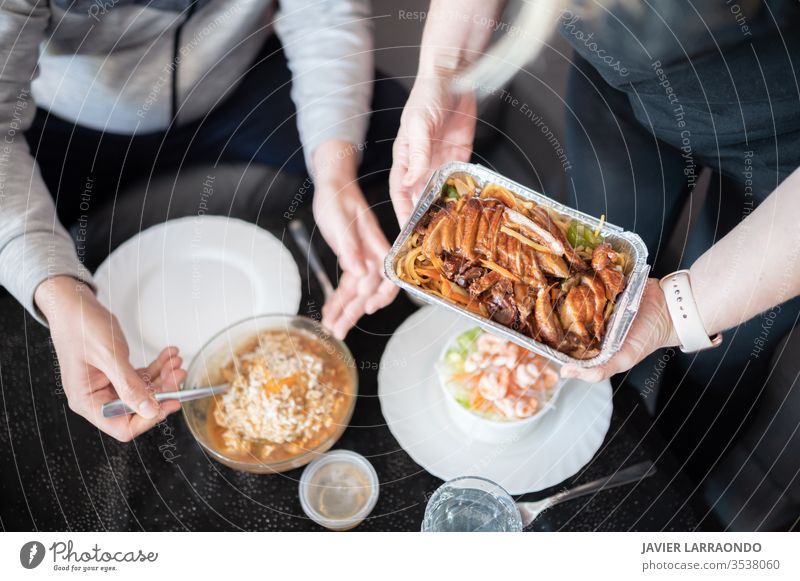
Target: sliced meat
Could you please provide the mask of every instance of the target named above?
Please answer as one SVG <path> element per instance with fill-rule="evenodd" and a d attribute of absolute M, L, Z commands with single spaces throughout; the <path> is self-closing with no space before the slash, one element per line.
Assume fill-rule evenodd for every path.
<path fill-rule="evenodd" d="M 571 334 L 566 334 L 563 342 L 560 347 L 562 351 L 575 358 L 584 360 L 593 358 L 599 354 L 600 350 L 599 346 L 593 342 L 588 344 Z"/>
<path fill-rule="evenodd" d="M 491 305 L 487 307 L 489 311 L 491 319 L 505 326 L 512 327 L 516 319 L 516 311 L 511 307 L 505 306 Z"/>
<path fill-rule="evenodd" d="M 581 285 L 587 287 L 591 290 L 591 297 L 593 304 L 591 315 L 590 329 L 593 334 L 595 339 L 601 340 L 604 332 L 604 322 L 605 308 L 607 303 L 605 289 L 602 283 L 594 277 L 584 275 L 581 278 Z"/>
<path fill-rule="evenodd" d="M 502 278 L 500 274 L 494 271 L 489 271 L 480 278 L 472 282 L 469 287 L 470 294 L 477 297 L 490 288 Z"/>
<path fill-rule="evenodd" d="M 534 207 L 528 215 L 511 209 L 496 198 L 466 197 L 435 210 L 422 230 L 422 252 L 447 279 L 468 290 L 469 294 L 492 319 L 575 357 L 583 359 L 596 356 L 604 333 L 606 305 L 623 290 L 625 278 L 615 265 L 616 254 L 610 245 L 604 244 L 595 249 L 591 262 L 581 259 L 569 244 L 561 230 L 544 208 Z M 533 240 L 536 244 L 525 241 L 521 236 Z M 536 245 L 545 246 L 550 252 L 540 249 Z M 510 275 L 500 274 L 505 269 Z"/>
<path fill-rule="evenodd" d="M 491 289 L 492 298 L 497 302 L 508 300 L 513 304 L 513 283 L 507 279 L 502 277 Z"/>
<path fill-rule="evenodd" d="M 619 293 L 621 293 L 625 286 L 624 275 L 620 272 L 613 269 L 607 268 L 601 270 L 596 273 L 602 282 L 606 292 L 606 296 L 608 300 L 614 300 Z"/>
<path fill-rule="evenodd" d="M 456 219 L 450 214 L 447 219 L 444 219 L 441 228 L 440 238 L 442 247 L 444 251 L 452 253 L 455 252 L 457 247 L 455 241 Z"/>
<path fill-rule="evenodd" d="M 579 270 L 585 270 L 587 267 L 586 263 L 575 251 L 569 243 L 561 229 L 552 219 L 549 214 L 544 208 L 538 206 L 530 210 L 535 220 L 542 227 L 548 231 L 552 237 L 558 241 L 559 245 L 564 250 L 555 253 L 559 255 L 564 255 L 569 263 L 575 268 Z"/>
<path fill-rule="evenodd" d="M 557 255 L 561 255 L 565 253 L 566 249 L 569 245 L 565 244 L 550 232 L 548 228 L 534 221 L 517 211 L 505 207 L 505 220 L 516 227 L 524 235 L 545 246 Z"/>
<path fill-rule="evenodd" d="M 537 293 L 535 305 L 535 326 L 537 335 L 537 339 L 555 348 L 559 346 L 563 340 L 564 336 L 563 329 L 556 315 L 550 299 L 549 289 L 545 288 L 540 288 Z"/>
<path fill-rule="evenodd" d="M 445 210 L 440 210 L 437 214 L 430 222 L 429 227 L 422 244 L 422 251 L 426 256 L 431 257 L 435 256 L 438 257 L 442 255 L 444 251 L 442 243 L 442 229 L 444 224 L 454 218 Z"/>
<path fill-rule="evenodd" d="M 504 218 L 504 211 L 494 211 L 489 217 L 490 224 L 487 233 L 490 239 L 488 245 L 488 256 L 493 256 L 496 252 L 496 248 L 497 240 L 500 234 L 500 228 L 502 227 Z"/>
<path fill-rule="evenodd" d="M 569 333 L 588 343 L 591 339 L 591 333 L 587 327 L 587 323 L 592 320 L 593 315 L 594 301 L 591 290 L 587 287 L 582 285 L 571 289 L 561 303 L 559 310 L 559 315 L 560 321 L 564 329 Z"/>
<path fill-rule="evenodd" d="M 483 209 L 479 198 L 470 198 L 466 203 L 462 211 L 459 215 L 459 219 L 463 220 L 464 224 L 461 244 L 459 247 L 462 253 L 470 260 L 476 260 L 475 243 L 479 225 L 483 213 Z"/>
<path fill-rule="evenodd" d="M 533 312 L 535 301 L 535 297 L 530 286 L 523 283 L 514 283 L 514 297 L 519 315 L 520 321 L 527 321 Z"/>
<path fill-rule="evenodd" d="M 624 289 L 624 274 L 614 267 L 617 255 L 610 244 L 605 243 L 599 245 L 594 249 L 591 262 L 593 268 L 604 285 L 606 292 L 606 296 L 609 300 L 613 300 Z"/>
<path fill-rule="evenodd" d="M 514 322 L 517 316 L 516 302 L 514 296 L 513 284 L 507 279 L 502 278 L 492 286 L 489 299 L 487 306 L 492 319 L 504 325 L 509 326 Z"/>
<path fill-rule="evenodd" d="M 589 276 L 582 276 L 579 285 L 571 289 L 561 303 L 559 310 L 560 321 L 567 333 L 571 333 L 587 344 L 593 340 L 602 338 L 604 323 L 604 314 L 606 302 L 605 289 L 600 282 Z"/>
<path fill-rule="evenodd" d="M 478 267 L 469 267 L 462 273 L 456 274 L 453 280 L 461 287 L 466 288 L 470 286 L 475 281 L 484 275 L 485 269 Z"/>
<path fill-rule="evenodd" d="M 453 280 L 459 271 L 462 259 L 454 255 L 444 255 L 442 262 L 442 272 L 447 279 Z"/>
<path fill-rule="evenodd" d="M 598 271 L 605 268 L 611 264 L 613 264 L 617 255 L 609 243 L 604 243 L 595 247 L 593 251 L 591 263 L 594 270 Z"/>
<path fill-rule="evenodd" d="M 569 268 L 563 259 L 559 256 L 552 254 L 536 251 L 535 256 L 541 269 L 546 273 L 561 278 L 567 278 L 570 274 Z"/>

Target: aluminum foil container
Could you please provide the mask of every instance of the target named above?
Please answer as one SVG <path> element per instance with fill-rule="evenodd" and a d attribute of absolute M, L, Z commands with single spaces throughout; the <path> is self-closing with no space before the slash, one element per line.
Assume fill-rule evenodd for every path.
<path fill-rule="evenodd" d="M 584 360 L 576 359 L 488 318 L 481 316 L 410 283 L 401 280 L 396 273 L 397 259 L 416 226 L 434 202 L 440 197 L 442 188 L 448 178 L 455 173 L 466 173 L 472 176 L 479 188 L 491 183 L 505 187 L 522 198 L 553 209 L 567 216 L 577 219 L 595 229 L 601 224 L 599 219 L 580 212 L 508 179 L 482 165 L 459 162 L 448 162 L 433 173 L 410 219 L 394 243 L 384 262 L 384 266 L 387 277 L 414 297 L 422 301 L 448 309 L 470 319 L 485 330 L 515 343 L 560 364 L 571 363 L 581 367 L 593 367 L 606 363 L 621 347 L 636 315 L 646 284 L 650 267 L 647 263 L 648 250 L 639 236 L 605 221 L 600 231 L 604 238 L 616 248 L 627 253 L 631 260 L 625 289 L 618 298 L 608 324 L 599 354 L 593 358 Z"/>

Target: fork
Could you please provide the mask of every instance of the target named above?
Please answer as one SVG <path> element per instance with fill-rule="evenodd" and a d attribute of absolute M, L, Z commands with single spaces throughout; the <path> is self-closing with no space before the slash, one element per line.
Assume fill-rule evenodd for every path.
<path fill-rule="evenodd" d="M 598 479 L 555 494 L 542 500 L 530 502 L 518 502 L 517 506 L 522 518 L 523 528 L 527 528 L 542 512 L 560 503 L 593 493 L 640 481 L 649 477 L 656 473 L 656 469 L 651 461 L 645 461 L 616 472 L 608 477 Z"/>

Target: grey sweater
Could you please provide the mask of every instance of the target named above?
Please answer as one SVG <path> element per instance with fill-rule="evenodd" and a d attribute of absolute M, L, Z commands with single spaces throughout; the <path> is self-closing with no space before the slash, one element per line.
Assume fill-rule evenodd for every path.
<path fill-rule="evenodd" d="M 89 128 L 127 135 L 165 129 L 172 119 L 172 69 L 178 69 L 178 124 L 194 120 L 209 112 L 248 69 L 266 37 L 274 32 L 281 38 L 293 77 L 292 96 L 298 111 L 297 122 L 308 166 L 315 147 L 327 139 L 340 138 L 358 145 L 365 138 L 371 92 L 372 41 L 368 0 L 281 0 L 277 13 L 274 0 L 197 0 L 194 15 L 184 24 L 177 59 L 172 59 L 175 30 L 186 17 L 190 0 L 3 0 L 0 4 L 0 265 L 0 283 L 41 322 L 45 322 L 32 301 L 36 287 L 49 276 L 70 275 L 92 284 L 91 274 L 80 263 L 71 238 L 58 221 L 55 208 L 23 135 L 32 121 L 37 105 Z"/>

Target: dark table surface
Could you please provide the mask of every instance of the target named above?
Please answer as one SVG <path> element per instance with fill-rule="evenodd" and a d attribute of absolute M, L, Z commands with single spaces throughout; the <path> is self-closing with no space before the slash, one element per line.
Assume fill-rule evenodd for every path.
<path fill-rule="evenodd" d="M 233 471 L 208 458 L 193 439 L 179 413 L 132 443 L 122 444 L 102 434 L 70 411 L 56 381 L 53 353 L 47 330 L 32 320 L 10 296 L 0 298 L 0 523 L 7 530 L 319 530 L 318 526 L 303 515 L 296 491 L 301 469 L 278 475 L 254 475 Z M 657 460 L 658 474 L 637 486 L 607 491 L 596 496 L 571 501 L 546 512 L 533 527 L 538 530 L 685 530 L 697 527 L 698 512 L 687 499 L 692 488 L 668 456 L 661 453 L 664 448 L 637 393 L 626 387 L 615 389 L 612 425 L 600 450 L 583 471 L 556 488 L 524 497 L 537 499 L 561 487 L 597 478 L 643 459 Z M 382 419 L 377 393 L 377 373 L 371 365 L 360 365 L 360 396 L 352 422 L 337 446 L 361 452 L 373 462 L 381 482 L 380 498 L 373 514 L 357 530 L 419 530 L 427 497 L 442 483 L 419 466 L 401 449 Z M 359 362 L 378 362 L 389 334 L 415 307 L 402 296 L 390 308 L 364 321 L 362 328 L 351 333 L 347 342 Z"/>
<path fill-rule="evenodd" d="M 70 411 L 58 380 L 55 356 L 47 329 L 35 322 L 14 299 L 0 289 L 0 527 L 5 530 L 246 530 L 292 531 L 321 530 L 301 510 L 297 492 L 301 468 L 284 474 L 256 475 L 234 471 L 210 459 L 191 435 L 179 411 L 131 443 L 118 443 Z M 533 530 L 606 531 L 648 530 L 690 530 L 698 527 L 706 511 L 692 502 L 694 488 L 666 450 L 637 392 L 625 386 L 614 389 L 614 408 L 610 428 L 598 453 L 579 473 L 556 487 L 521 497 L 526 500 L 540 499 L 562 488 L 595 479 L 645 459 L 656 461 L 657 474 L 638 484 L 567 502 L 544 513 L 533 526 Z M 335 447 L 355 450 L 371 459 L 381 482 L 380 497 L 372 515 L 356 529 L 370 531 L 419 531 L 427 498 L 442 482 L 417 465 L 399 445 L 384 422 L 377 396 L 377 367 L 389 336 L 416 308 L 402 293 L 391 306 L 363 320 L 346 338 L 360 373 L 359 396 L 351 424 Z M 294 245 L 284 227 L 257 221 L 283 239 L 299 263 L 304 283 L 300 312 L 318 314 L 322 299 L 318 283 L 308 274 L 305 256 Z M 375 208 L 391 239 L 397 225 L 387 204 Z M 329 272 L 335 272 L 335 258 L 316 234 L 314 242 Z M 312 228 L 310 213 L 306 207 L 298 215 Z M 150 223 L 164 219 L 151 211 Z"/>

